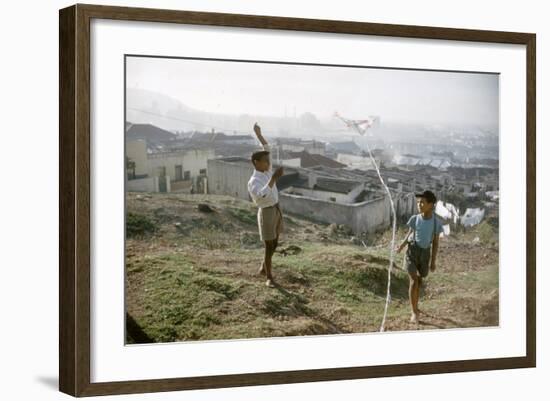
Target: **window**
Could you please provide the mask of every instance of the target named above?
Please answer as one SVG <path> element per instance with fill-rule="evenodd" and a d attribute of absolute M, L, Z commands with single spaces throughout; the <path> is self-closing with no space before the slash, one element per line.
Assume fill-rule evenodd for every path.
<path fill-rule="evenodd" d="M 190 171 L 185 171 L 184 174 L 184 180 L 190 180 L 191 176 L 190 178 Z"/>
<path fill-rule="evenodd" d="M 204 175 L 208 174 L 207 173 L 207 170 L 205 169 L 200 169 L 199 174 Z"/>
<path fill-rule="evenodd" d="M 178 181 L 182 180 L 182 165 L 176 165 L 175 168 L 175 180 Z"/>

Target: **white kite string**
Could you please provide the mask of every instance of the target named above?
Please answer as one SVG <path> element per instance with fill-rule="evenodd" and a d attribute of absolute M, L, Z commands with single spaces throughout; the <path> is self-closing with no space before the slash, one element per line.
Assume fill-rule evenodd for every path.
<path fill-rule="evenodd" d="M 395 243 L 396 227 L 396 214 L 393 199 L 390 191 L 382 177 L 378 166 L 371 152 L 368 142 L 365 142 L 369 155 L 378 175 L 379 179 L 389 198 L 392 215 L 392 237 L 390 245 L 390 256 L 388 272 L 388 279 L 386 300 L 382 322 L 380 328 L 380 332 L 384 332 L 388 308 L 391 298 L 391 276 L 393 264 Z M 345 120 L 337 114 L 334 114 L 340 118 L 349 126 L 353 126 L 360 135 L 364 134 L 366 130 L 361 129 L 358 123 L 354 121 Z"/>
<path fill-rule="evenodd" d="M 396 216 L 394 204 L 391 194 L 389 189 L 385 183 L 382 177 L 378 166 L 375 160 L 372 155 L 369 145 L 366 142 L 367 149 L 372 162 L 373 162 L 379 178 L 389 197 L 392 215 L 392 239 L 390 245 L 390 258 L 388 272 L 388 279 L 386 300 L 385 304 L 383 317 L 380 329 L 382 333 L 385 329 L 385 325 L 387 314 L 388 307 L 391 300 L 391 276 L 393 264 L 394 256 L 395 239 L 396 231 Z"/>

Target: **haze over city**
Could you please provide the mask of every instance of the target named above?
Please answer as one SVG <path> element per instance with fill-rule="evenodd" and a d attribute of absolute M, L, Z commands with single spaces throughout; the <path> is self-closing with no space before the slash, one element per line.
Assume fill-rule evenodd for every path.
<path fill-rule="evenodd" d="M 383 122 L 425 124 L 441 124 L 479 126 L 497 130 L 499 117 L 499 78 L 497 74 L 404 70 L 372 68 L 340 67 L 184 59 L 139 57 L 126 58 L 126 78 L 128 93 L 153 92 L 181 102 L 183 106 L 201 112 L 228 115 L 248 115 L 278 118 L 289 118 L 311 113 L 323 124 L 330 121 L 336 110 L 350 118 L 361 119 L 373 115 L 379 116 Z M 133 98 L 128 96 L 128 107 L 132 107 Z M 135 113 L 131 116 L 147 120 L 145 116 L 137 117 Z"/>

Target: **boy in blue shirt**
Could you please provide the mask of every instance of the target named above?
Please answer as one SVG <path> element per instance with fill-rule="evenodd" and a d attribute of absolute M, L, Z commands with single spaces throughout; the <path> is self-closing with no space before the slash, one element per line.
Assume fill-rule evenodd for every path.
<path fill-rule="evenodd" d="M 406 255 L 406 268 L 410 278 L 409 297 L 411 308 L 411 322 L 418 323 L 419 319 L 419 313 L 418 304 L 420 288 L 423 279 L 427 276 L 429 271 L 435 271 L 436 265 L 436 257 L 438 249 L 439 235 L 443 230 L 443 226 L 440 220 L 436 217 L 435 213 L 436 195 L 431 191 L 427 190 L 420 194 L 416 194 L 419 214 L 411 216 L 407 224 L 409 228 L 407 235 L 396 251 L 400 252 L 408 242 L 408 247 Z M 411 240 L 409 238 L 414 230 L 414 235 Z"/>

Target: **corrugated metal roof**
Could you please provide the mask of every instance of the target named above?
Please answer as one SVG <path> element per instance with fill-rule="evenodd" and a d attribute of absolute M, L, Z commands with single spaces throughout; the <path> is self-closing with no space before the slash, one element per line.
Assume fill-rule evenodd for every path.
<path fill-rule="evenodd" d="M 286 152 L 290 158 L 301 158 L 301 167 L 308 168 L 306 167 L 320 166 L 324 166 L 336 168 L 342 168 L 347 166 L 325 156 L 317 154 L 312 154 L 306 151 L 302 151 L 300 152 Z"/>

